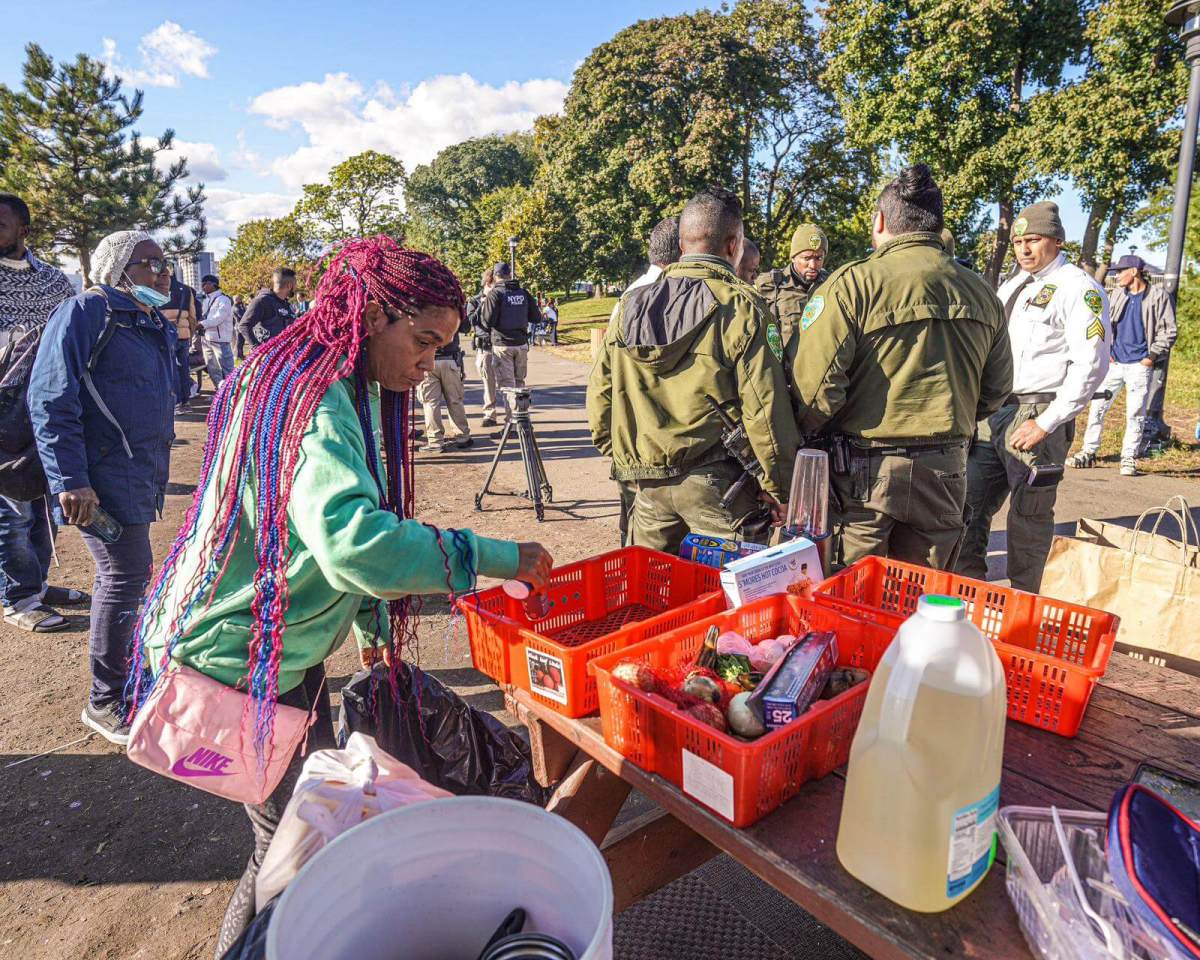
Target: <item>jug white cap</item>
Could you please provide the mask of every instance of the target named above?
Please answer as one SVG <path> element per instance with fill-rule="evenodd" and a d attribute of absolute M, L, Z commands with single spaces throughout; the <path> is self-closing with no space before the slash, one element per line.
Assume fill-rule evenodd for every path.
<path fill-rule="evenodd" d="M 964 620 L 966 616 L 966 608 L 964 602 L 958 598 L 942 595 L 924 595 L 919 598 L 917 613 L 926 618 L 942 622 L 955 622 Z"/>

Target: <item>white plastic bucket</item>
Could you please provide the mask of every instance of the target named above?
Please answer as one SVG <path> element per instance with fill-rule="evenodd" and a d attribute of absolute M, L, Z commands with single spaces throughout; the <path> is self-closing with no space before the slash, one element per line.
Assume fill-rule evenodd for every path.
<path fill-rule="evenodd" d="M 519 906 L 528 912 L 525 930 L 554 935 L 572 949 L 579 960 L 611 960 L 613 899 L 610 873 L 597 847 L 574 825 L 533 805 L 512 800 L 482 797 L 459 797 L 429 801 L 387 812 L 356 827 L 334 840 L 305 865 L 283 894 L 273 914 L 267 937 L 267 960 L 448 960 L 474 960 L 509 912 Z"/>

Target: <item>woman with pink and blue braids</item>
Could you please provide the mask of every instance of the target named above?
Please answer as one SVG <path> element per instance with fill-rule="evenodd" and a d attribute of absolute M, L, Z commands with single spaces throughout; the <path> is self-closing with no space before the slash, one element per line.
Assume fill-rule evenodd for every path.
<path fill-rule="evenodd" d="M 541 586 L 548 577 L 552 558 L 539 544 L 491 540 L 464 530 L 438 530 L 414 520 L 410 392 L 434 366 L 435 350 L 452 339 L 460 324 L 464 302 L 458 282 L 443 263 L 382 237 L 350 241 L 332 256 L 317 292 L 315 308 L 256 351 L 218 390 L 208 417 L 209 436 L 194 501 L 153 585 L 136 632 L 126 697 L 134 706 L 144 702 L 154 678 L 175 661 L 250 694 L 253 734 L 261 752 L 270 749 L 276 703 L 316 711 L 308 749 L 332 746 L 333 732 L 323 662 L 354 630 L 366 666 L 385 653 L 395 678 L 403 648 L 415 638 L 412 595 L 468 590 L 479 576 L 519 578 Z M 217 946 L 217 957 L 227 950 L 254 917 L 254 878 L 303 763 L 299 750 L 279 786 L 265 803 L 246 806 L 255 834 L 255 849 L 228 906 Z M 376 449 L 377 431 L 382 433 L 385 451 Z"/>

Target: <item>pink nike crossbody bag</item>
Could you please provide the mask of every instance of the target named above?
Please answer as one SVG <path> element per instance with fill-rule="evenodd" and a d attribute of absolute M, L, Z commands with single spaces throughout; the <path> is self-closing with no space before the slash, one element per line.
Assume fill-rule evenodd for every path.
<path fill-rule="evenodd" d="M 260 763 L 255 747 L 249 696 L 186 666 L 174 665 L 158 678 L 132 725 L 127 751 L 130 760 L 154 772 L 227 799 L 248 804 L 260 804 L 271 795 L 280 782 L 292 758 L 315 718 L 316 703 L 310 712 L 276 703 L 272 740 L 265 745 L 266 755 Z"/>

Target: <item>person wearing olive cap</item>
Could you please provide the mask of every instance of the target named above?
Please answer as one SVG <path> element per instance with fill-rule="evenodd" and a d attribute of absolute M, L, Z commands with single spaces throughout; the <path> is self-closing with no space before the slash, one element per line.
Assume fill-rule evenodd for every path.
<path fill-rule="evenodd" d="M 1037 593 L 1053 535 L 1057 486 L 1075 431 L 1075 418 L 1089 403 L 1108 372 L 1111 341 L 1108 300 L 1099 284 L 1081 268 L 1068 262 L 1062 251 L 1065 234 L 1056 203 L 1042 201 L 1025 208 L 1012 225 L 1012 243 L 1019 269 L 997 291 L 1005 313 L 1014 362 L 1013 391 L 999 410 L 980 422 L 968 462 L 967 531 L 955 572 L 980 579 L 987 577 L 987 551 L 992 518 L 1008 496 L 1013 500 L 1007 523 L 1008 576 L 1016 589 Z"/>
<path fill-rule="evenodd" d="M 768 306 L 777 326 L 785 352 L 789 359 L 794 356 L 795 337 L 799 330 L 799 320 L 814 289 L 826 280 L 828 273 L 823 267 L 828 253 L 828 241 L 824 232 L 815 224 L 807 223 L 799 226 L 793 235 L 790 247 L 790 263 L 786 269 L 774 269 L 759 276 L 755 285 Z"/>

